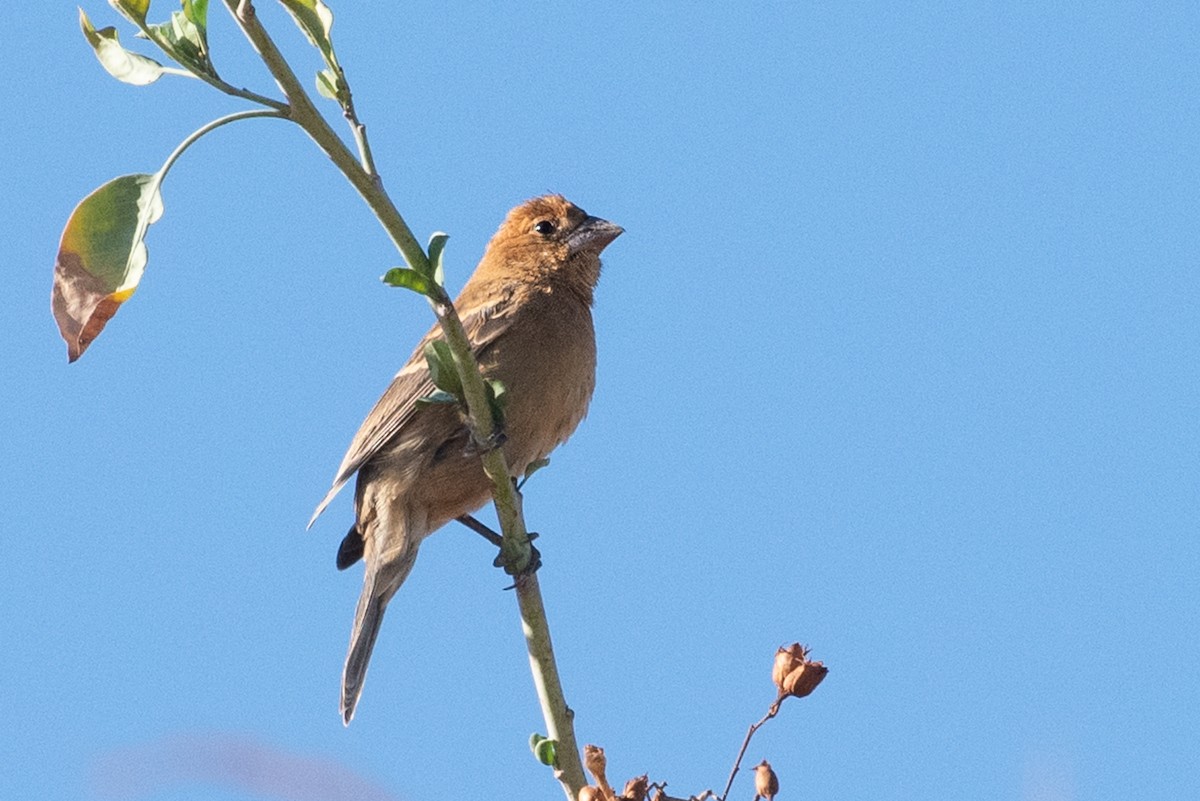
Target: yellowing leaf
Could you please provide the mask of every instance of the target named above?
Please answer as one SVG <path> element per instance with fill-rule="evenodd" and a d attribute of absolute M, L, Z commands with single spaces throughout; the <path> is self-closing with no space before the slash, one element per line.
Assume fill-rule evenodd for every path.
<path fill-rule="evenodd" d="M 150 0 L 109 0 L 110 5 L 132 22 L 137 23 L 144 24 L 146 19 L 150 4 Z"/>
<path fill-rule="evenodd" d="M 137 288 L 148 260 L 144 239 L 147 227 L 161 217 L 160 175 L 132 174 L 113 179 L 88 195 L 73 211 L 63 232 L 55 265 L 52 295 L 52 311 L 62 336 L 67 343 L 69 361 L 75 361 L 98 335 L 120 306 Z"/>

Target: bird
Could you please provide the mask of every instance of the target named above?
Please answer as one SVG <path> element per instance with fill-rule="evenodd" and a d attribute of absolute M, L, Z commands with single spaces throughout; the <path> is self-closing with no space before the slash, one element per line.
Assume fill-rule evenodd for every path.
<path fill-rule="evenodd" d="M 773 801 L 779 790 L 779 783 L 776 775 L 768 762 L 764 759 L 755 769 L 755 787 L 756 791 L 755 800 L 764 799 L 768 801 Z"/>
<path fill-rule="evenodd" d="M 596 352 L 592 305 L 601 267 L 600 253 L 624 231 L 620 226 L 589 214 L 559 194 L 532 198 L 509 211 L 454 304 L 485 379 L 501 381 L 505 389 L 503 449 L 511 476 L 519 476 L 569 437 L 586 414 L 595 385 Z M 491 499 L 491 485 L 463 415 L 454 404 L 417 404 L 435 391 L 424 354 L 426 345 L 442 336 L 437 324 L 422 339 L 361 424 L 336 473 L 330 489 L 313 514 L 309 527 L 356 472 L 355 521 L 338 548 L 336 564 L 341 571 L 362 559 L 366 566 L 342 677 L 341 712 L 344 726 L 353 719 L 386 606 L 411 572 L 422 540 L 450 521 L 474 511 Z"/>

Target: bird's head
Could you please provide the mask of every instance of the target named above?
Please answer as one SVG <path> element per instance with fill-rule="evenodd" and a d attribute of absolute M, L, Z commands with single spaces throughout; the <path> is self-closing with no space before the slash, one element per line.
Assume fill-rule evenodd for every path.
<path fill-rule="evenodd" d="M 488 246 L 478 271 L 490 278 L 558 283 L 584 291 L 589 299 L 599 277 L 601 251 L 624 231 L 620 226 L 590 215 L 560 195 L 547 195 L 529 200 L 511 210 Z"/>

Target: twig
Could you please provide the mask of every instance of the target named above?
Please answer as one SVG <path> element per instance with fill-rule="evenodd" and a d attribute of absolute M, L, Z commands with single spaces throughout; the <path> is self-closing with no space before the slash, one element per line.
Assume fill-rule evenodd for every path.
<path fill-rule="evenodd" d="M 260 56 L 287 99 L 290 109 L 290 118 L 308 134 L 360 194 L 376 216 L 409 266 L 424 272 L 427 265 L 425 252 L 392 202 L 380 185 L 363 167 L 325 120 L 293 71 L 259 21 L 252 3 L 248 0 L 224 0 L 226 6 L 249 41 Z"/>
<path fill-rule="evenodd" d="M 521 510 L 521 498 L 509 472 L 503 450 L 495 446 L 495 423 L 485 384 L 459 316 L 445 290 L 437 285 L 429 300 L 455 358 L 470 419 L 471 434 L 483 450 L 483 466 L 493 485 L 493 496 L 502 531 L 501 556 L 507 569 L 517 576 L 516 590 L 534 681 L 550 738 L 557 741 L 555 774 L 569 800 L 575 801 L 585 782 L 572 722 L 573 713 L 567 707 L 554 659 L 548 624 L 536 575 L 525 572 L 531 563 L 533 552 Z M 225 0 L 225 4 L 277 82 L 289 103 L 290 117 L 314 140 L 365 200 L 411 269 L 428 274 L 428 257 L 383 188 L 374 166 L 361 124 L 352 125 L 362 161 L 357 160 L 321 114 L 258 19 L 251 0 Z"/>
<path fill-rule="evenodd" d="M 751 739 L 758 729 L 778 714 L 784 696 L 780 696 L 771 706 L 765 716 L 756 723 L 750 726 L 734 764 L 723 792 L 720 797 L 720 801 L 727 801 L 729 792 L 736 776 L 740 769 L 740 765 Z"/>

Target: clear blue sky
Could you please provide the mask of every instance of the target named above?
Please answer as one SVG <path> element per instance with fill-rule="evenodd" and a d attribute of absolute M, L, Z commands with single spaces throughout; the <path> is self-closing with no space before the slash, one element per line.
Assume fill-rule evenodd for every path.
<path fill-rule="evenodd" d="M 614 779 L 648 771 L 680 794 L 722 785 L 747 725 L 770 703 L 769 660 L 779 643 L 803 640 L 832 668 L 824 686 L 760 733 L 746 757 L 775 763 L 786 799 L 1176 800 L 1194 795 L 1200 767 L 1200 541 L 1200 48 L 1200 12 L 1194 3 L 867 3 L 838 5 L 530 4 L 518 10 L 340 3 L 334 35 L 388 188 L 418 235 L 449 231 L 448 280 L 460 286 L 508 207 L 551 190 L 628 229 L 609 250 L 597 301 L 600 377 L 589 419 L 527 490 L 527 514 L 546 558 L 542 581 L 580 739 L 606 746 Z M 455 528 L 431 537 L 386 622 L 357 719 L 347 731 L 338 720 L 338 680 L 361 574 L 334 571 L 334 551 L 352 516 L 345 493 L 309 533 L 303 529 L 361 419 L 432 318 L 422 301 L 377 281 L 399 259 L 355 194 L 295 128 L 255 119 L 203 139 L 170 174 L 143 286 L 79 363 L 69 366 L 49 312 L 50 273 L 61 227 L 76 201 L 111 176 L 154 169 L 192 128 L 242 105 L 183 78 L 134 89 L 104 75 L 79 33 L 73 3 L 5 8 L 3 215 L 9 283 L 0 328 L 0 449 L 2 798 L 251 801 L 276 797 L 230 776 L 250 761 L 269 779 L 309 775 L 369 785 L 384 799 L 562 797 L 525 742 L 540 726 L 513 600 L 483 541 Z M 211 31 L 217 66 L 231 82 L 274 91 L 217 2 Z M 305 75 L 319 65 L 277 6 L 261 1 L 262 16 Z M 98 26 L 117 20 L 102 1 L 87 2 Z"/>

